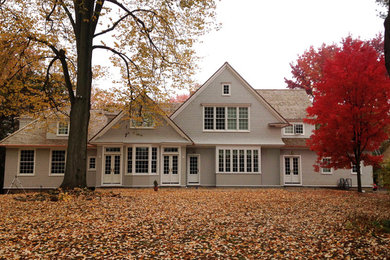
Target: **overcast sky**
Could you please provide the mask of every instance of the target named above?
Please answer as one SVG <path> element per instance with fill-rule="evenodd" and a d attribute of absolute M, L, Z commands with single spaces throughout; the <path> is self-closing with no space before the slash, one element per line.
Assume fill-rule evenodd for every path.
<path fill-rule="evenodd" d="M 298 55 L 302 53 L 312 45 L 317 47 L 324 43 L 338 42 L 350 34 L 354 37 L 361 37 L 361 39 L 368 39 L 383 31 L 383 20 L 377 16 L 377 10 L 381 8 L 372 0 L 278 0 L 274 1 L 254 0 L 222 0 L 217 6 L 217 21 L 222 23 L 222 29 L 206 36 L 196 49 L 199 56 L 204 57 L 199 64 L 201 70 L 194 78 L 202 85 L 226 60 L 255 88 L 285 88 L 284 77 L 291 78 L 289 63 L 296 60 Z"/>

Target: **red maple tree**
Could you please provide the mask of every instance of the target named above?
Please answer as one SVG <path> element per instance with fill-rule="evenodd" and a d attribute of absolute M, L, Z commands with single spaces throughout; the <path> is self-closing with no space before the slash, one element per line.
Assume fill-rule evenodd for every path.
<path fill-rule="evenodd" d="M 362 192 L 361 181 L 361 161 L 366 165 L 374 165 L 380 162 L 382 158 L 371 153 L 380 146 L 383 141 L 389 138 L 390 122 L 390 80 L 386 73 L 383 53 L 377 51 L 371 44 L 348 37 L 343 42 L 342 47 L 335 52 L 332 58 L 325 60 L 321 79 L 314 85 L 313 92 L 314 102 L 307 110 L 309 118 L 304 121 L 317 126 L 308 142 L 309 147 L 318 154 L 316 169 L 320 167 L 349 168 L 354 164 L 357 171 L 358 192 Z M 322 157 L 331 159 L 323 162 Z"/>
<path fill-rule="evenodd" d="M 323 44 L 320 48 L 315 48 L 312 46 L 301 55 L 299 55 L 297 59 L 294 63 L 290 63 L 292 79 L 285 78 L 285 82 L 288 88 L 294 89 L 296 88 L 305 90 L 307 94 L 313 97 L 313 89 L 317 83 L 321 82 L 325 62 L 333 57 L 336 52 L 341 50 L 339 49 L 341 48 L 340 44 L 333 44 L 329 45 Z M 384 55 L 383 38 L 382 34 L 379 34 L 374 38 L 363 42 L 373 47 L 378 53 L 378 55 Z"/>

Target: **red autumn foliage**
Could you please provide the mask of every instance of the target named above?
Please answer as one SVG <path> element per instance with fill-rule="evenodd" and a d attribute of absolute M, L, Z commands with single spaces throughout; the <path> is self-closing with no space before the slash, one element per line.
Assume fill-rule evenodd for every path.
<path fill-rule="evenodd" d="M 360 162 L 364 161 L 364 165 L 374 165 L 380 162 L 382 158 L 371 153 L 377 149 L 383 141 L 389 138 L 390 122 L 390 80 L 386 73 L 383 54 L 378 52 L 373 46 L 366 42 L 348 37 L 343 42 L 343 46 L 335 52 L 332 59 L 327 59 L 324 64 L 321 80 L 314 85 L 313 94 L 314 98 L 313 105 L 307 109 L 309 118 L 304 121 L 317 126 L 308 143 L 311 149 L 317 152 L 317 171 L 319 166 L 323 166 L 321 159 L 327 157 L 331 159 L 327 167 L 340 168 L 351 168 L 351 164 L 357 165 L 358 190 L 361 191 L 360 172 Z"/>
<path fill-rule="evenodd" d="M 189 97 L 189 94 L 178 94 L 174 97 L 170 98 L 170 103 L 182 103 L 186 101 Z"/>
<path fill-rule="evenodd" d="M 308 95 L 313 96 L 313 90 L 314 86 L 320 82 L 322 78 L 323 70 L 324 65 L 327 60 L 331 59 L 336 52 L 340 51 L 340 46 L 336 44 L 328 45 L 324 44 L 317 49 L 312 46 L 306 51 L 301 55 L 298 58 L 295 63 L 290 63 L 291 72 L 293 79 L 285 79 L 288 88 L 294 89 L 296 88 L 300 89 L 304 89 Z M 370 40 L 364 41 L 365 43 L 371 46 L 376 50 L 379 55 L 384 55 L 383 37 L 380 33 L 376 37 Z"/>

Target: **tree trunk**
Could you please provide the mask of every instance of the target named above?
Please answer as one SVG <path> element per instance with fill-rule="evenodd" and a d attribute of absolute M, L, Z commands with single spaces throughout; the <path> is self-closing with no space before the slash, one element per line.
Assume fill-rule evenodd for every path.
<path fill-rule="evenodd" d="M 389 5 L 389 9 L 388 14 L 385 20 L 384 25 L 385 29 L 384 38 L 384 46 L 385 60 L 385 64 L 389 77 L 390 75 L 390 3 Z"/>
<path fill-rule="evenodd" d="M 360 192 L 361 194 L 362 190 L 361 177 L 361 172 L 360 159 L 356 165 L 357 173 L 358 192 Z"/>
<path fill-rule="evenodd" d="M 86 187 L 87 150 L 88 132 L 88 128 L 90 116 L 90 101 L 92 78 L 92 47 L 94 31 L 91 29 L 93 24 L 90 18 L 92 17 L 94 5 L 94 0 L 83 1 L 83 8 L 80 10 L 77 6 L 77 2 L 75 7 L 76 13 L 76 30 L 75 28 L 77 51 L 77 74 L 76 97 L 71 101 L 70 124 L 70 129 L 68 143 L 65 175 L 61 187 L 67 189 L 71 189 L 77 187 Z"/>

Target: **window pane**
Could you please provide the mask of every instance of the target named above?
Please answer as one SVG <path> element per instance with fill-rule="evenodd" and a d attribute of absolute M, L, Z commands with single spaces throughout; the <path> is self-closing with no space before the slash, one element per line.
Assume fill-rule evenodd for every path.
<path fill-rule="evenodd" d="M 219 172 L 224 172 L 224 150 L 219 150 Z"/>
<path fill-rule="evenodd" d="M 246 107 L 240 107 L 239 110 L 239 129 L 242 130 L 248 130 L 248 108 Z"/>
<path fill-rule="evenodd" d="M 59 122 L 58 125 L 58 134 L 61 135 L 68 135 L 68 123 L 66 122 Z"/>
<path fill-rule="evenodd" d="M 128 147 L 128 153 L 127 157 L 128 155 L 127 162 L 127 171 L 128 173 L 132 173 L 133 171 L 133 160 L 132 162 L 133 151 L 132 147 Z"/>
<path fill-rule="evenodd" d="M 225 150 L 225 172 L 230 172 L 231 170 L 231 160 L 230 156 L 231 156 L 230 150 Z"/>
<path fill-rule="evenodd" d="M 120 147 L 108 147 L 104 150 L 107 152 L 120 152 Z"/>
<path fill-rule="evenodd" d="M 20 157 L 20 164 L 19 173 L 22 174 L 33 174 L 34 172 L 34 150 L 21 150 Z"/>
<path fill-rule="evenodd" d="M 324 167 L 323 169 L 322 167 L 322 172 L 325 173 L 331 173 L 331 169 L 330 167 L 328 168 L 329 167 Z M 330 159 L 328 158 L 323 158 L 322 160 L 324 164 L 328 164 L 330 163 Z"/>
<path fill-rule="evenodd" d="M 259 157 L 258 150 L 253 150 L 253 171 L 255 172 L 259 172 Z"/>
<path fill-rule="evenodd" d="M 96 169 L 96 158 L 94 157 L 90 157 L 89 160 L 89 169 Z"/>
<path fill-rule="evenodd" d="M 223 130 L 225 129 L 225 107 L 216 107 L 216 129 Z"/>
<path fill-rule="evenodd" d="M 251 150 L 248 150 L 246 151 L 247 155 L 247 172 L 252 172 L 252 155 L 251 151 L 252 152 Z"/>
<path fill-rule="evenodd" d="M 176 147 L 166 147 L 165 149 L 164 147 L 164 152 L 176 152 L 177 153 L 178 152 L 178 148 Z"/>
<path fill-rule="evenodd" d="M 136 147 L 135 162 L 135 172 L 138 173 L 148 173 L 149 171 L 149 148 L 147 147 Z"/>
<path fill-rule="evenodd" d="M 214 107 L 204 107 L 204 128 L 207 130 L 213 130 L 214 128 Z"/>
<path fill-rule="evenodd" d="M 291 125 L 284 128 L 285 135 L 286 134 L 293 134 L 294 132 L 294 127 Z"/>
<path fill-rule="evenodd" d="M 295 124 L 294 126 L 295 134 L 303 134 L 303 124 Z"/>
<path fill-rule="evenodd" d="M 151 168 L 151 172 L 153 173 L 157 173 L 157 149 L 156 147 L 152 147 L 152 155 Z"/>
<path fill-rule="evenodd" d="M 65 151 L 63 150 L 53 150 L 52 152 L 51 169 L 51 173 L 54 174 L 64 174 L 65 172 Z"/>
<path fill-rule="evenodd" d="M 245 167 L 244 162 L 245 164 L 244 150 L 239 150 L 239 156 L 240 168 L 240 172 L 245 172 Z"/>
<path fill-rule="evenodd" d="M 238 150 L 233 150 L 233 172 L 238 172 Z"/>
<path fill-rule="evenodd" d="M 223 85 L 223 94 L 228 95 L 230 94 L 230 86 L 226 84 L 227 85 Z"/>
<path fill-rule="evenodd" d="M 236 130 L 237 128 L 237 108 L 235 107 L 229 107 L 227 108 L 228 112 L 228 129 L 231 130 Z"/>

